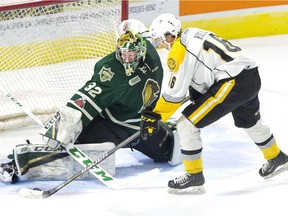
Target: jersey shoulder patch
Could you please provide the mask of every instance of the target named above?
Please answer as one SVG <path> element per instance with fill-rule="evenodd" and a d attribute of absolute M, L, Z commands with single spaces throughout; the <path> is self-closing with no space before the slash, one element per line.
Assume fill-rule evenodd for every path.
<path fill-rule="evenodd" d="M 180 39 L 179 37 L 174 43 L 168 55 L 167 64 L 170 71 L 171 72 L 176 72 L 178 71 L 181 64 L 182 64 L 185 57 L 186 51 L 185 47 L 181 44 Z"/>
<path fill-rule="evenodd" d="M 112 72 L 111 67 L 107 67 L 103 66 L 100 70 L 98 74 L 99 74 L 100 80 L 102 82 L 111 81 L 111 80 L 115 74 L 116 73 Z"/>

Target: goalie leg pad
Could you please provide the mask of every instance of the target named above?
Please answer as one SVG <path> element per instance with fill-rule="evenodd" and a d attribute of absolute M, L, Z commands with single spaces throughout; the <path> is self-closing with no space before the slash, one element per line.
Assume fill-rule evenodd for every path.
<path fill-rule="evenodd" d="M 81 165 L 75 161 L 72 157 L 69 156 L 63 147 L 60 147 L 54 150 L 52 150 L 44 144 L 22 144 L 16 146 L 13 151 L 15 163 L 18 171 L 18 175 L 21 180 L 64 180 L 70 177 L 78 172 L 83 169 Z M 106 143 L 84 144 L 78 145 L 79 149 L 86 153 L 91 159 L 95 160 L 115 146 L 113 143 L 107 142 Z M 108 158 L 100 163 L 98 164 L 105 169 L 111 176 L 115 175 L 115 153 Z M 79 179 L 95 179 L 88 171 L 87 173 L 83 174 Z"/>

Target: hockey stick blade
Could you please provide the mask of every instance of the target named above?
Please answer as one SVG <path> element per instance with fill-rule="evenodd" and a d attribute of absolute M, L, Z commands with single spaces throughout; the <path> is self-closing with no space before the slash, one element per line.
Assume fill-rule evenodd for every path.
<path fill-rule="evenodd" d="M 49 191 L 45 191 L 32 189 L 26 188 L 21 188 L 19 191 L 19 196 L 24 198 L 28 198 L 37 199 L 46 198 L 50 196 L 49 193 Z"/>

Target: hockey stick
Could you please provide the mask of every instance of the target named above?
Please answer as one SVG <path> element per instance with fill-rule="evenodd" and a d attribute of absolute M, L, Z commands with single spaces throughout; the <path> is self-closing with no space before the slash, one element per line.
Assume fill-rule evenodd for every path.
<path fill-rule="evenodd" d="M 26 189 L 24 188 L 19 191 L 20 196 L 26 197 L 39 198 L 45 198 L 50 196 L 80 176 L 88 171 L 110 188 L 115 189 L 120 189 L 130 187 L 141 183 L 155 176 L 159 173 L 159 169 L 156 168 L 141 175 L 130 179 L 126 181 L 112 177 L 112 176 L 99 166 L 95 166 L 118 150 L 126 145 L 138 136 L 139 136 L 140 132 L 136 132 L 136 133 L 129 137 L 121 143 L 109 151 L 94 162 L 83 152 L 71 143 L 64 147 L 69 155 L 70 155 L 85 168 L 58 186 L 50 190 L 46 191 Z M 40 125 L 42 126 L 44 125 L 38 117 L 28 110 L 15 98 L 10 94 L 5 95 L 12 100 L 14 104 L 20 108 Z"/>

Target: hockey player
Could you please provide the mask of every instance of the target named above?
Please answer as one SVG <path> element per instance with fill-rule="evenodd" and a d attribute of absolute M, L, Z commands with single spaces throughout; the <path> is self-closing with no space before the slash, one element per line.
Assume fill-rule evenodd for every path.
<path fill-rule="evenodd" d="M 188 91 L 193 102 L 184 109 L 177 124 L 184 167 L 186 173 L 168 182 L 168 193 L 201 193 L 205 192 L 202 160 L 202 143 L 200 135 L 200 130 L 221 118 L 227 114 L 232 113 L 236 127 L 243 128 L 262 152 L 267 162 L 260 168 L 259 173 L 261 177 L 268 178 L 274 175 L 276 170 L 280 169 L 284 170 L 288 168 L 288 156 L 280 150 L 273 135 L 268 126 L 264 124 L 260 116 L 258 95 L 261 83 L 257 65 L 254 59 L 237 46 L 211 32 L 196 28 L 189 28 L 182 32 L 181 22 L 173 14 L 161 14 L 153 21 L 150 27 L 150 32 L 154 40 L 164 47 L 170 50 L 168 55 L 167 64 L 172 73 L 168 87 L 158 101 L 153 111 L 145 110 L 142 115 L 141 134 L 147 136 L 158 129 L 157 121 L 161 119 L 165 122 L 178 108 Z"/>
<path fill-rule="evenodd" d="M 72 96 L 64 108 L 59 108 L 59 115 L 56 121 L 53 118 L 49 121 L 50 125 L 42 128 L 40 132 L 43 136 L 44 142 L 48 145 L 50 149 L 57 149 L 60 144 L 64 146 L 69 143 L 81 144 L 111 142 L 116 145 L 129 137 L 140 129 L 141 112 L 146 106 L 154 107 L 156 102 L 160 95 L 163 76 L 163 70 L 159 56 L 155 48 L 143 37 L 139 33 L 140 30 L 131 26 L 131 22 L 125 21 L 125 25 L 120 25 L 118 32 L 116 51 L 104 57 L 95 64 L 94 70 L 94 74 L 90 80 Z M 159 130 L 155 135 L 144 140 L 140 137 L 132 141 L 126 146 L 132 149 L 138 150 L 156 162 L 168 162 L 172 165 L 180 163 L 180 148 L 175 136 L 176 132 L 162 123 Z M 13 161 L 0 166 L 0 180 L 7 182 L 17 182 L 18 178 L 21 174 L 19 170 L 15 170 L 15 163 L 18 163 L 16 154 Z"/>

